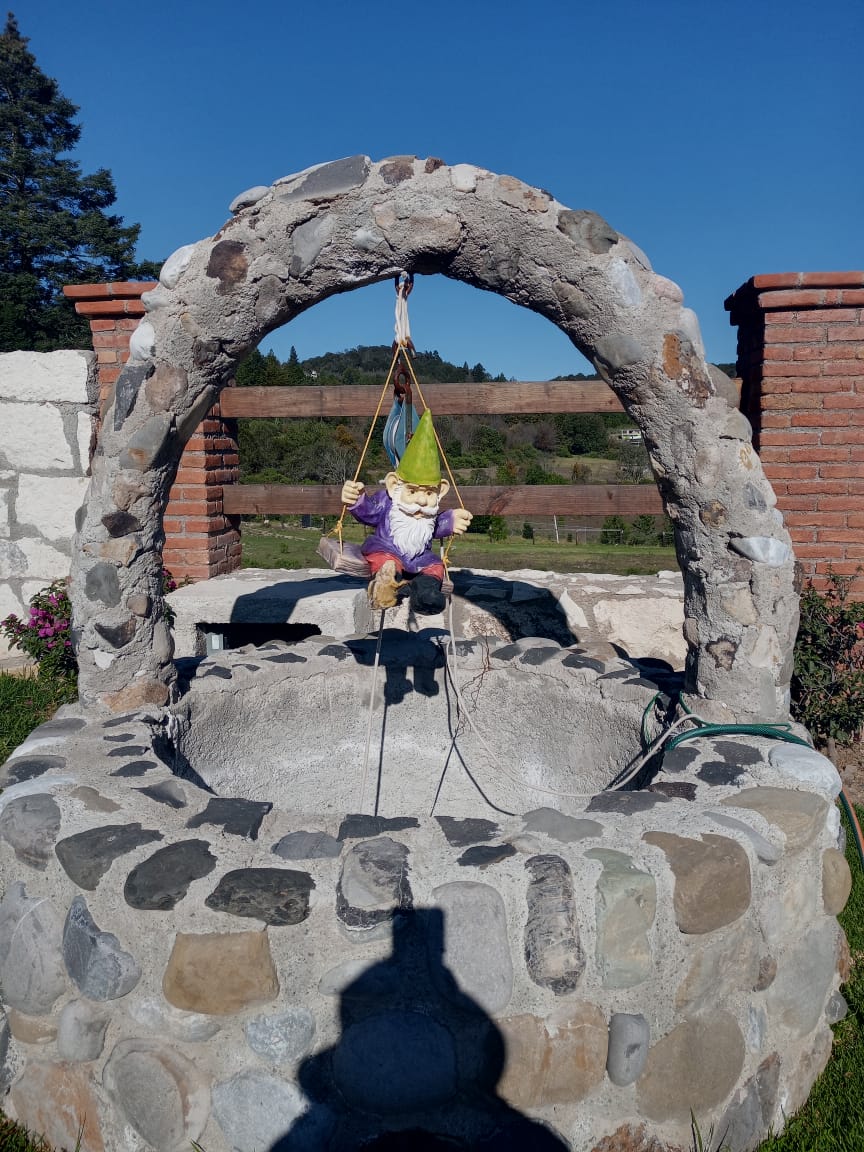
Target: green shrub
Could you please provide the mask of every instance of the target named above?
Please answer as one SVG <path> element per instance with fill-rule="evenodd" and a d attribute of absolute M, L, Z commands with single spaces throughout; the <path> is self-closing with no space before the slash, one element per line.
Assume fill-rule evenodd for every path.
<path fill-rule="evenodd" d="M 603 525 L 600 539 L 602 544 L 623 544 L 627 543 L 628 537 L 628 526 L 622 517 L 618 515 L 613 515 L 605 518 Z"/>
<path fill-rule="evenodd" d="M 527 521 L 523 523 L 522 532 L 522 538 L 524 539 L 533 541 L 535 535 L 533 526 Z"/>
<path fill-rule="evenodd" d="M 794 652 L 794 671 L 792 679 L 792 713 L 822 744 L 830 739 L 842 744 L 849 743 L 860 734 L 864 725 L 864 604 L 848 599 L 852 578 L 838 575 L 829 569 L 827 589 L 822 593 L 809 584 L 802 593 L 800 605 L 800 625 Z"/>
<path fill-rule="evenodd" d="M 491 542 L 504 542 L 509 536 L 509 530 L 505 519 L 501 516 L 492 515 L 490 519 L 488 530 L 488 536 Z"/>

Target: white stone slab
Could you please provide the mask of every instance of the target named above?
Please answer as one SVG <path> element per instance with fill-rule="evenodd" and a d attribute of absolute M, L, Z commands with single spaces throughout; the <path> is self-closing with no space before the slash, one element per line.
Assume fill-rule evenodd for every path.
<path fill-rule="evenodd" d="M 90 355 L 81 351 L 58 351 L 47 353 L 17 351 L 0 355 L 0 398 L 27 401 L 61 401 L 79 403 L 88 403 L 87 386 Z"/>
<path fill-rule="evenodd" d="M 86 477 L 49 477 L 21 474 L 19 481 L 19 489 L 16 504 L 16 518 L 19 525 L 33 526 L 43 536 L 52 541 L 70 540 L 75 532 L 75 514 L 84 501 L 89 481 Z"/>
<path fill-rule="evenodd" d="M 8 489 L 0 489 L 0 538 L 9 538 L 10 534 L 9 505 L 9 493 Z"/>
<path fill-rule="evenodd" d="M 26 558 L 26 575 L 32 580 L 38 577 L 41 582 L 38 587 L 42 587 L 54 580 L 68 576 L 71 565 L 70 555 L 34 538 L 25 538 L 14 542 Z"/>
<path fill-rule="evenodd" d="M 0 401 L 0 450 L 14 469 L 69 470 L 73 465 L 71 449 L 66 439 L 60 412 L 50 404 L 13 403 Z"/>
<path fill-rule="evenodd" d="M 86 476 L 90 475 L 91 446 L 93 439 L 93 419 L 88 413 L 78 413 L 77 420 L 77 438 L 81 470 Z"/>

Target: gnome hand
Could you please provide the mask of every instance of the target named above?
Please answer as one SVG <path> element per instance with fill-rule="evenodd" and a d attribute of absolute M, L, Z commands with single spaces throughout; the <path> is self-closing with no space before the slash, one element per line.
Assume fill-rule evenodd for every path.
<path fill-rule="evenodd" d="M 466 531 L 473 518 L 472 513 L 466 509 L 460 508 L 453 511 L 453 531 L 454 535 L 461 535 Z"/>
<path fill-rule="evenodd" d="M 358 501 L 364 490 L 365 485 L 361 482 L 353 481 L 346 481 L 343 485 L 341 493 L 341 504 L 351 507 Z"/>

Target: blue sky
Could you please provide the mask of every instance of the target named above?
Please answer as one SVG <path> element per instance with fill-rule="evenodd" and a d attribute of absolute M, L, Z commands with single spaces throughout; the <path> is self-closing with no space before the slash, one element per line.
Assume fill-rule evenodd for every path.
<path fill-rule="evenodd" d="M 864 0 L 603 0 L 510 4 L 480 0 L 392 1 L 180 0 L 130 4 L 109 0 L 9 0 L 38 63 L 79 107 L 83 136 L 75 155 L 84 171 L 109 167 L 119 192 L 115 211 L 142 226 L 138 255 L 156 260 L 219 229 L 235 193 L 323 161 L 360 152 L 377 159 L 407 153 L 475 164 L 541 186 L 570 208 L 593 209 L 646 250 L 657 271 L 677 281 L 699 316 L 709 359 L 735 360 L 735 336 L 722 303 L 751 274 L 864 268 L 864 152 L 861 129 Z M 419 280 L 410 303 L 416 347 L 522 379 L 542 379 L 587 368 L 569 341 L 548 322 L 499 298 L 435 276 Z M 393 291 L 389 282 L 328 300 L 273 335 L 269 342 L 284 358 L 293 342 L 302 358 L 359 344 L 390 343 Z"/>

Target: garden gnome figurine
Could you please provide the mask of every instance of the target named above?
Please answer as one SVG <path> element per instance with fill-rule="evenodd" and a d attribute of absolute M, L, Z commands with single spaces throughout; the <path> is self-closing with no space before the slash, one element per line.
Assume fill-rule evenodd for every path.
<path fill-rule="evenodd" d="M 441 475 L 440 460 L 431 415 L 427 408 L 396 469 L 385 476 L 383 489 L 368 497 L 361 482 L 347 481 L 340 497 L 356 520 L 375 529 L 361 547 L 373 575 L 369 588 L 370 602 L 375 609 L 395 607 L 397 589 L 410 577 L 409 594 L 410 607 L 418 614 L 433 614 L 443 610 L 445 600 L 441 587 L 445 574 L 444 565 L 430 547 L 432 540 L 465 533 L 473 514 L 462 508 L 439 512 L 440 502 L 451 486 Z"/>

